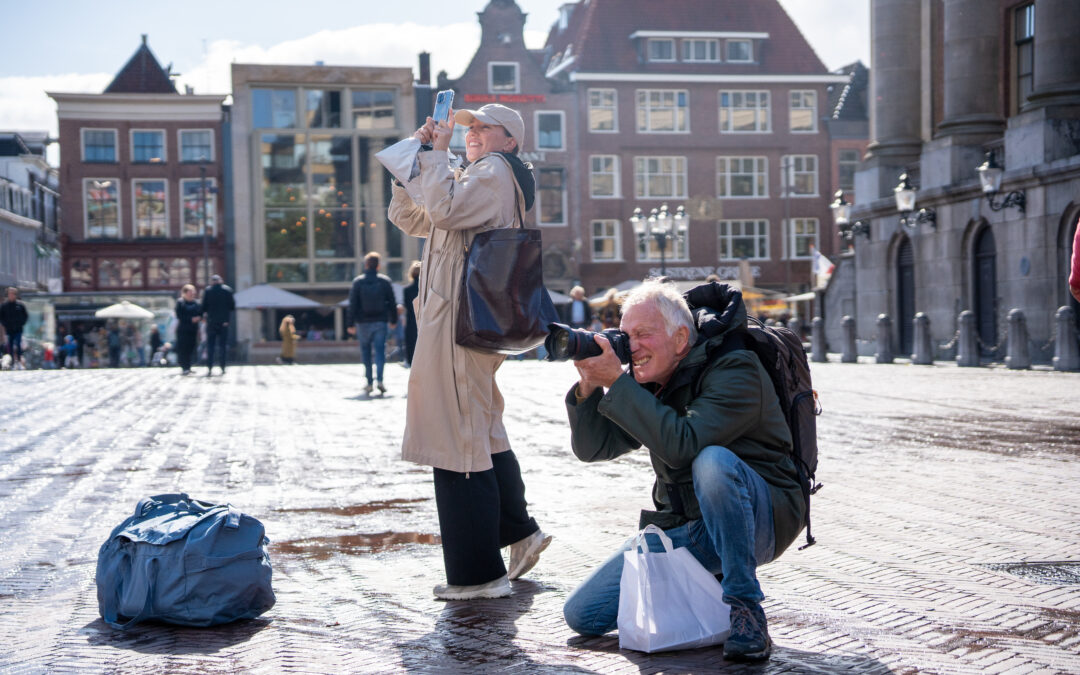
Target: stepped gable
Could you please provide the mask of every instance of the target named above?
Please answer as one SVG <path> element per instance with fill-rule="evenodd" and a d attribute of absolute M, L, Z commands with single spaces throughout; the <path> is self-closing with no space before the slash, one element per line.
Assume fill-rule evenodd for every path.
<path fill-rule="evenodd" d="M 124 93 L 172 94 L 178 93 L 169 75 L 162 67 L 147 45 L 147 36 L 143 35 L 141 45 L 104 91 L 105 94 Z"/>

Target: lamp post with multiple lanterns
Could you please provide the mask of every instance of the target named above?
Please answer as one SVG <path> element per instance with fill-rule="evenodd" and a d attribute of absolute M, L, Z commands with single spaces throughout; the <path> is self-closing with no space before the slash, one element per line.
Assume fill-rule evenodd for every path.
<path fill-rule="evenodd" d="M 666 249 L 669 241 L 677 241 L 685 238 L 687 227 L 687 217 L 683 206 L 678 206 L 673 213 L 669 211 L 669 206 L 665 203 L 658 209 L 654 207 L 646 217 L 640 207 L 635 208 L 631 217 L 630 222 L 640 242 L 646 246 L 650 237 L 655 241 L 660 251 L 661 259 L 661 275 L 666 277 Z"/>

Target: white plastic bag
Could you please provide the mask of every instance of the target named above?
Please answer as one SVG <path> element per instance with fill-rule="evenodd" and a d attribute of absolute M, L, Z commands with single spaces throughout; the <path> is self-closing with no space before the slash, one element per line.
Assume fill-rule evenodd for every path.
<path fill-rule="evenodd" d="M 637 535 L 633 549 L 625 552 L 621 578 L 618 617 L 617 622 L 620 647 L 650 653 L 670 650 L 695 648 L 724 643 L 730 631 L 730 607 L 723 601 L 721 584 L 697 560 L 687 548 L 673 549 L 671 539 L 657 526 L 649 525 Z M 645 539 L 646 532 L 658 535 L 666 551 L 657 553 L 650 552 Z"/>

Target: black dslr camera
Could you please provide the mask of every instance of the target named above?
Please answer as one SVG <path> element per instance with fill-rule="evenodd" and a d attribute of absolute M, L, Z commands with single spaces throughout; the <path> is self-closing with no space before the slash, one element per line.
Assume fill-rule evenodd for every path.
<path fill-rule="evenodd" d="M 564 324 L 552 323 L 548 325 L 549 333 L 544 343 L 547 354 L 546 360 L 552 361 L 580 360 L 601 355 L 603 350 L 594 340 L 595 335 L 600 334 L 609 341 L 615 354 L 624 365 L 631 361 L 631 350 L 628 334 L 616 329 L 609 329 L 599 333 L 582 329 L 576 329 Z"/>

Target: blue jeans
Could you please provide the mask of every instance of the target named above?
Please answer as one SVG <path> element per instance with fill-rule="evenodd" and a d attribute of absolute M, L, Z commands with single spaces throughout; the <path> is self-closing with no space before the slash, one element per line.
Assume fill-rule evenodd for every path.
<path fill-rule="evenodd" d="M 20 359 L 23 353 L 22 344 L 22 330 L 18 331 L 10 331 L 7 333 L 8 351 L 13 360 L 13 364 Z"/>
<path fill-rule="evenodd" d="M 356 324 L 357 332 L 368 385 L 373 384 L 372 363 L 372 351 L 374 351 L 374 361 L 376 368 L 377 380 L 382 383 L 385 363 L 385 343 L 388 330 L 387 323 L 383 321 L 363 322 Z"/>
<path fill-rule="evenodd" d="M 672 541 L 673 547 L 686 547 L 710 574 L 724 574 L 721 582 L 725 603 L 744 605 L 761 602 L 764 597 L 756 577 L 756 567 L 771 561 L 775 549 L 771 499 L 766 482 L 731 451 L 721 446 L 707 446 L 695 459 L 692 468 L 694 488 L 703 517 L 665 531 Z M 569 627 L 581 635 L 601 635 L 617 628 L 618 605 L 624 552 L 632 549 L 636 537 L 630 537 L 619 550 L 589 576 L 568 598 L 564 606 L 564 617 Z M 658 537 L 646 535 L 650 551 L 659 552 L 664 550 Z"/>

